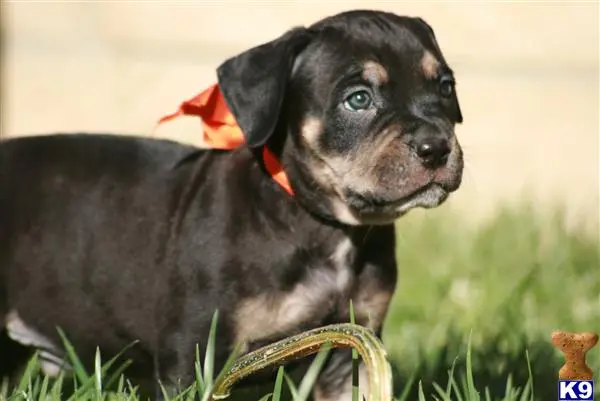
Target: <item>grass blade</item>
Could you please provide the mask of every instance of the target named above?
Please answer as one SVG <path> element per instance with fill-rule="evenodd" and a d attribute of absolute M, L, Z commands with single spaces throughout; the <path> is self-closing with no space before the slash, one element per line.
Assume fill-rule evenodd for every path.
<path fill-rule="evenodd" d="M 311 364 L 301 382 L 298 393 L 298 398 L 294 401 L 305 401 L 307 400 L 320 372 L 331 349 L 331 343 L 325 343 L 317 354 L 314 360 Z"/>
<path fill-rule="evenodd" d="M 218 310 L 216 310 L 212 318 L 210 330 L 206 350 L 204 364 L 204 376 L 205 392 L 208 393 L 212 390 L 212 388 L 214 381 L 214 365 L 216 342 L 216 331 L 218 320 Z"/>
<path fill-rule="evenodd" d="M 39 400 L 46 400 L 48 395 L 49 379 L 48 375 L 44 375 L 44 378 L 42 382 L 41 387 L 39 391 Z M 0 392 L 0 399 L 2 399 L 2 396 Z"/>
<path fill-rule="evenodd" d="M 408 397 L 408 396 L 416 378 L 416 374 L 417 373 L 413 372 L 405 385 L 403 390 L 400 396 L 401 397 L 396 400 L 399 401 L 407 401 Z"/>
<path fill-rule="evenodd" d="M 512 396 L 512 376 L 510 373 L 507 378 L 506 384 L 505 387 L 505 399 L 509 400 Z"/>
<path fill-rule="evenodd" d="M 137 386 L 133 386 L 131 382 L 128 379 L 127 381 L 127 385 L 129 389 L 130 395 L 130 399 L 138 400 L 137 394 L 138 390 Z"/>
<path fill-rule="evenodd" d="M 56 328 L 61 338 L 69 359 L 74 370 L 75 376 L 80 383 L 85 383 L 89 381 L 89 376 L 80 360 L 77 356 L 73 346 L 68 340 L 64 332 L 60 328 Z"/>
<path fill-rule="evenodd" d="M 120 383 L 124 376 L 123 373 L 131 364 L 134 361 L 130 360 L 126 360 L 119 368 L 116 369 L 106 381 L 105 388 L 111 388 L 114 384 L 117 379 Z"/>
<path fill-rule="evenodd" d="M 96 350 L 95 361 L 95 365 L 94 374 L 95 381 L 96 399 L 97 401 L 101 401 L 103 397 L 102 396 L 102 368 L 100 350 L 98 346 Z"/>
<path fill-rule="evenodd" d="M 74 392 L 69 398 L 69 400 L 78 400 L 89 390 L 90 386 L 96 386 L 96 382 L 88 377 L 83 366 L 75 353 L 74 349 L 60 329 L 59 330 L 66 350 L 74 370 L 76 374 L 73 379 L 74 381 Z M 103 366 L 100 367 L 100 377 L 104 377 L 108 371 L 125 352 L 136 344 L 138 341 L 134 341 L 126 346 Z M 111 376 L 106 385 L 108 388 L 116 379 L 131 363 L 131 361 L 125 361 Z M 97 352 L 97 357 L 99 356 Z"/>
<path fill-rule="evenodd" d="M 467 387 L 468 389 L 469 401 L 479 401 L 479 394 L 475 388 L 473 377 L 472 364 L 472 352 L 471 348 L 472 340 L 472 331 L 471 329 L 469 336 L 468 346 L 467 350 L 466 373 Z"/>
<path fill-rule="evenodd" d="M 240 353 L 241 345 L 236 345 L 233 351 L 229 356 L 222 369 L 217 377 L 217 380 L 221 379 L 221 377 L 227 373 L 230 369 L 239 355 Z M 210 386 L 205 386 L 205 391 L 202 395 L 202 401 L 208 401 L 211 393 L 213 384 L 216 380 L 211 379 Z M 209 352 L 207 348 L 207 353 Z M 213 353 L 214 356 L 214 350 Z"/>
<path fill-rule="evenodd" d="M 533 401 L 532 392 L 531 382 L 529 381 L 528 381 L 523 389 L 523 393 L 522 391 L 521 396 L 519 399 L 519 401 Z"/>
<path fill-rule="evenodd" d="M 200 357 L 199 346 L 200 345 L 196 344 L 196 352 L 195 365 L 196 385 L 197 391 L 200 396 L 204 396 L 206 386 L 203 377 L 202 367 L 200 361 Z"/>
<path fill-rule="evenodd" d="M 426 401 L 426 400 L 423 389 L 422 385 L 422 381 L 419 381 L 418 394 L 419 401 Z"/>
<path fill-rule="evenodd" d="M 529 376 L 527 384 L 530 385 L 530 400 L 533 401 L 535 400 L 534 387 L 534 378 L 532 373 L 531 362 L 528 350 L 526 349 L 525 354 L 526 352 L 526 358 L 528 370 L 528 374 Z"/>
<path fill-rule="evenodd" d="M 217 381 L 218 380 L 229 371 L 236 360 L 241 353 L 241 345 L 236 345 L 234 349 L 230 354 L 228 358 L 222 368 L 217 377 Z"/>
<path fill-rule="evenodd" d="M 452 400 L 447 391 L 444 391 L 437 383 L 433 383 L 433 386 L 435 390 L 439 395 L 443 401 L 452 401 Z"/>
<path fill-rule="evenodd" d="M 40 377 L 39 375 L 36 375 L 35 380 L 32 387 L 31 383 L 30 382 L 29 389 L 29 396 L 31 397 L 35 397 L 39 394 L 40 386 L 41 386 Z"/>
<path fill-rule="evenodd" d="M 298 390 L 293 380 L 286 374 L 284 374 L 285 379 L 288 386 L 288 388 L 292 396 L 292 399 L 295 400 L 299 398 L 299 395 Z"/>
<path fill-rule="evenodd" d="M 189 398 L 189 394 L 192 393 L 193 395 L 195 388 L 196 387 L 192 386 L 182 390 L 180 389 L 178 392 L 178 393 L 173 400 L 174 401 L 182 401 L 187 398 Z M 177 387 L 180 388 L 180 386 Z"/>
<path fill-rule="evenodd" d="M 357 350 L 354 348 L 352 348 L 352 401 L 359 401 L 359 358 Z M 352 300 L 350 300 L 349 310 L 350 312 L 350 320 L 352 324 L 356 324 L 355 313 Z"/>
<path fill-rule="evenodd" d="M 168 392 L 164 386 L 162 382 L 159 382 L 159 384 L 163 398 L 166 401 L 170 401 L 169 393 Z"/>
<path fill-rule="evenodd" d="M 102 368 L 102 372 L 105 374 L 106 372 L 112 368 L 112 367 L 120 357 L 124 355 L 124 353 L 138 343 L 138 340 L 136 340 L 131 343 L 123 348 L 122 350 L 113 357 L 105 364 L 104 364 Z"/>
<path fill-rule="evenodd" d="M 39 356 L 37 351 L 29 361 L 24 372 L 17 388 L 17 392 L 25 392 L 29 387 L 33 377 L 38 374 L 40 369 L 39 360 Z"/>
<path fill-rule="evenodd" d="M 125 391 L 124 387 L 125 379 L 123 375 L 120 375 L 118 384 L 117 385 L 117 393 L 122 393 Z"/>
<path fill-rule="evenodd" d="M 197 394 L 197 390 L 194 384 L 188 389 L 189 390 L 186 399 L 186 401 L 193 401 L 197 399 L 198 399 Z M 202 394 L 199 395 L 202 396 Z"/>
<path fill-rule="evenodd" d="M 453 362 L 449 371 L 448 372 L 448 382 L 446 388 L 446 395 L 449 396 L 451 395 L 451 391 L 452 389 L 451 384 L 454 377 L 454 373 L 455 367 L 459 357 L 457 356 L 453 361 Z"/>
<path fill-rule="evenodd" d="M 278 370 L 273 392 L 272 401 L 280 401 L 281 397 L 282 388 L 284 373 L 284 367 L 280 366 Z"/>
<path fill-rule="evenodd" d="M 460 390 L 456 381 L 454 377 L 451 380 L 451 385 L 455 395 L 457 401 L 462 401 L 464 400 Z"/>
<path fill-rule="evenodd" d="M 62 398 L 62 388 L 64 381 L 64 375 L 65 375 L 64 371 L 61 371 L 58 376 L 56 380 L 54 382 L 51 391 L 51 399 L 54 400 L 61 400 Z"/>

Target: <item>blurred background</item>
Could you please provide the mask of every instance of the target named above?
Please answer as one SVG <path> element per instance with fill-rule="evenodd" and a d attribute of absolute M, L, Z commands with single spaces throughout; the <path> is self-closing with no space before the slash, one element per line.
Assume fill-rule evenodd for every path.
<path fill-rule="evenodd" d="M 509 375 L 514 386 L 523 386 L 529 375 L 525 351 L 529 351 L 537 399 L 546 400 L 556 398 L 556 374 L 563 360 L 548 342 L 552 329 L 600 331 L 599 186 L 599 2 L 532 3 L 506 2 L 253 1 L 249 2 L 217 1 L 128 2 L 104 1 L 51 2 L 5 1 L 1 2 L 2 55 L 1 108 L 2 138 L 60 131 L 105 131 L 148 136 L 157 119 L 215 81 L 215 69 L 225 58 L 276 37 L 295 25 L 307 25 L 330 14 L 357 8 L 373 8 L 424 18 L 433 28 L 447 60 L 456 72 L 459 97 L 465 121 L 457 130 L 465 152 L 466 168 L 463 188 L 442 207 L 432 211 L 416 211 L 398 222 L 398 258 L 401 265 L 400 287 L 389 316 L 384 338 L 395 367 L 400 390 L 414 377 L 413 390 L 421 379 L 427 395 L 434 393 L 432 382 L 445 386 L 450 365 L 458 356 L 456 372 L 464 370 L 465 351 L 470 335 L 477 386 L 490 389 L 493 396 L 503 397 Z M 200 145 L 199 122 L 188 119 L 160 130 L 158 136 Z M 589 363 L 600 377 L 599 345 L 590 354 Z"/>

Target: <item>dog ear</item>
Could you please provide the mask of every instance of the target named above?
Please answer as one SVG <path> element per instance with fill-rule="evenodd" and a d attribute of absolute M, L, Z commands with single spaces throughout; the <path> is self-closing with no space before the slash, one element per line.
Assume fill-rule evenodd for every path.
<path fill-rule="evenodd" d="M 463 118 L 459 102 L 458 97 L 455 93 L 456 100 L 455 101 L 456 106 L 455 111 L 456 118 L 455 119 L 458 124 L 463 123 Z"/>
<path fill-rule="evenodd" d="M 312 36 L 311 32 L 305 28 L 294 28 L 275 40 L 253 48 L 227 60 L 218 67 L 217 74 L 220 89 L 227 104 L 237 121 L 244 134 L 246 145 L 251 148 L 256 148 L 264 145 L 274 132 L 280 113 L 286 89 L 297 54 L 309 43 Z"/>
<path fill-rule="evenodd" d="M 415 17 L 414 19 L 423 26 L 430 36 L 431 43 L 436 49 L 439 54 L 443 56 L 436 39 L 435 33 L 433 29 L 424 19 L 419 17 Z M 455 92 L 455 103 L 456 107 L 454 109 L 454 120 L 458 123 L 463 123 L 463 118 L 459 102 L 458 97 Z"/>

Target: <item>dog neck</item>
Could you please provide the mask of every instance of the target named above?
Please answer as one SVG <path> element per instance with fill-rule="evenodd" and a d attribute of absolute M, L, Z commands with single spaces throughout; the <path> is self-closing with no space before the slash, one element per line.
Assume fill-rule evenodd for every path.
<path fill-rule="evenodd" d="M 311 181 L 310 177 L 302 173 L 302 168 L 297 160 L 290 156 L 287 151 L 278 152 L 285 170 L 292 183 L 294 191 L 294 197 L 290 196 L 281 186 L 276 183 L 266 171 L 259 152 L 252 152 L 245 148 L 240 148 L 234 152 L 237 167 L 234 174 L 239 175 L 239 180 L 252 186 L 252 191 L 256 197 L 253 203 L 257 205 L 270 205 L 270 208 L 256 207 L 251 212 L 260 214 L 262 218 L 269 220 L 276 226 L 314 226 L 315 230 L 324 231 L 338 231 L 351 238 L 359 237 L 370 227 L 364 226 L 353 226 L 342 223 L 336 219 L 326 194 Z"/>

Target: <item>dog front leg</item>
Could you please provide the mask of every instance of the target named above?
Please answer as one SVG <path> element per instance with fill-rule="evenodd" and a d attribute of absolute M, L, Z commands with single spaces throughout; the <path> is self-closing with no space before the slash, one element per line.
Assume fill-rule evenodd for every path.
<path fill-rule="evenodd" d="M 365 265 L 357 277 L 355 289 L 351 294 L 357 324 L 364 326 L 372 330 L 381 338 L 382 326 L 389 307 L 390 302 L 396 287 L 397 271 L 395 256 L 395 234 L 393 226 L 385 226 L 371 229 L 362 250 Z M 352 363 L 351 350 L 345 349 L 332 350 L 333 354 L 326 367 L 321 374 L 314 392 L 315 401 L 348 401 L 352 399 L 352 377 L 359 377 L 359 400 L 366 399 L 369 393 L 366 368 L 361 362 L 357 372 L 352 372 Z M 340 315 L 340 319 L 349 321 L 349 310 L 343 306 Z"/>

